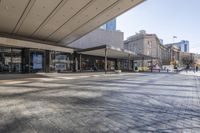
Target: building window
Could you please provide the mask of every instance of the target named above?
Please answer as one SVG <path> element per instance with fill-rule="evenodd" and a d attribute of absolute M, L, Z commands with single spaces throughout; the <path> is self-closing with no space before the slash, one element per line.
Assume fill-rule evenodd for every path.
<path fill-rule="evenodd" d="M 184 52 L 188 52 L 187 49 L 187 44 L 185 44 L 184 47 Z"/>

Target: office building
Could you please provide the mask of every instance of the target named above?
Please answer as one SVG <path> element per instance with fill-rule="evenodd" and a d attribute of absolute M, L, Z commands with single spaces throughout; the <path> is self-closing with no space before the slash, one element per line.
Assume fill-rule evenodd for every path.
<path fill-rule="evenodd" d="M 102 29 L 114 31 L 116 31 L 116 18 L 108 22 L 100 27 Z"/>
<path fill-rule="evenodd" d="M 117 31 L 107 30 L 101 29 L 97 29 L 93 31 L 84 36 L 79 39 L 75 41 L 68 45 L 73 48 L 83 49 L 93 47 L 104 45 L 115 46 L 113 47 L 123 48 L 123 42 L 124 36 L 123 32 Z"/>
<path fill-rule="evenodd" d="M 185 40 L 182 40 L 182 41 L 174 43 L 166 44 L 164 45 L 168 46 L 173 45 L 179 47 L 182 52 L 189 52 L 189 41 Z"/>

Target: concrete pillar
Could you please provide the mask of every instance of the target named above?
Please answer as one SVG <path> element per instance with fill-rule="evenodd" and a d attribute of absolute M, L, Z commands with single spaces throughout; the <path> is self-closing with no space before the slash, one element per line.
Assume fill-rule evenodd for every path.
<path fill-rule="evenodd" d="M 82 70 L 82 55 L 80 53 L 79 58 L 79 63 L 80 73 Z"/>
<path fill-rule="evenodd" d="M 78 58 L 77 57 L 78 55 L 75 51 L 72 56 L 73 56 L 73 72 L 77 72 L 78 70 Z"/>
<path fill-rule="evenodd" d="M 105 48 L 105 61 L 104 65 L 106 66 L 104 66 L 105 72 L 106 75 L 107 71 L 107 48 Z"/>
<path fill-rule="evenodd" d="M 119 59 L 115 59 L 115 70 L 119 70 L 120 68 Z"/>
<path fill-rule="evenodd" d="M 142 71 L 144 71 L 144 57 L 142 57 Z"/>
<path fill-rule="evenodd" d="M 44 59 L 44 64 L 45 70 L 44 68 L 45 72 L 49 73 L 47 72 L 50 72 L 50 51 L 49 50 L 45 50 L 45 57 L 44 55 L 45 59 L 44 57 L 45 61 Z"/>
<path fill-rule="evenodd" d="M 9 69 L 10 69 L 9 72 L 13 72 L 13 48 L 11 48 L 11 65 Z"/>
<path fill-rule="evenodd" d="M 153 72 L 153 59 L 151 57 L 151 72 Z"/>
<path fill-rule="evenodd" d="M 54 67 L 54 71 L 56 71 L 55 68 L 56 70 L 56 65 L 55 61 L 56 57 L 56 53 L 57 52 L 53 51 L 53 61 L 52 59 Z"/>
<path fill-rule="evenodd" d="M 130 54 L 128 56 L 128 69 L 130 72 L 131 68 L 131 65 Z"/>
<path fill-rule="evenodd" d="M 30 71 L 30 49 L 28 48 L 23 48 L 22 51 L 22 72 L 25 73 L 29 73 Z"/>
<path fill-rule="evenodd" d="M 135 66 L 134 59 L 133 57 L 132 64 L 132 70 L 135 71 Z"/>

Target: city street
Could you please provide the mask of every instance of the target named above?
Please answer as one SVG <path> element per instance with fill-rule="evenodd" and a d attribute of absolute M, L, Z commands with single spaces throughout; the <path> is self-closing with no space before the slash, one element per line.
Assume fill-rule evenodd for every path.
<path fill-rule="evenodd" d="M 95 132 L 144 133 L 150 133 L 154 132 L 159 133 L 200 133 L 200 77 L 186 74 L 152 73 L 122 73 L 124 74 L 92 75 L 82 74 L 80 77 L 76 75 L 64 74 L 43 74 L 40 79 L 38 75 L 34 78 L 19 78 L 16 75 L 17 80 L 0 80 L 0 133 L 65 133 L 78 132 L 82 133 Z"/>

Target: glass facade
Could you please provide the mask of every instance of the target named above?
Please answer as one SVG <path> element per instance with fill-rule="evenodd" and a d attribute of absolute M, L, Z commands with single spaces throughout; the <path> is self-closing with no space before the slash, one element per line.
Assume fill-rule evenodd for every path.
<path fill-rule="evenodd" d="M 59 72 L 72 71 L 73 69 L 73 58 L 72 54 L 68 53 L 52 51 L 42 50 L 37 49 L 19 48 L 12 48 L 0 46 L 0 73 L 26 73 L 47 72 L 45 71 L 52 72 Z"/>
<path fill-rule="evenodd" d="M 21 49 L 11 48 L 4 47 L 0 47 L 0 73 L 8 73 L 12 72 L 13 73 L 19 73 L 21 72 L 22 64 Z"/>
<path fill-rule="evenodd" d="M 71 71 L 72 71 L 73 67 L 73 63 L 72 54 L 60 52 L 55 52 L 54 55 L 51 55 L 55 58 L 52 60 L 52 62 L 54 65 L 54 71 L 60 72 Z"/>
<path fill-rule="evenodd" d="M 114 19 L 110 21 L 100 27 L 102 29 L 109 30 L 116 31 L 116 19 Z"/>
<path fill-rule="evenodd" d="M 106 24 L 106 29 L 109 30 L 115 31 L 116 29 L 116 19 L 114 19 L 110 21 Z"/>
<path fill-rule="evenodd" d="M 84 71 L 104 71 L 105 63 L 105 59 L 103 57 L 93 56 L 86 55 L 82 55 L 81 60 L 81 70 Z M 107 64 L 107 70 L 110 71 L 115 70 L 115 59 L 109 59 L 108 57 Z"/>
<path fill-rule="evenodd" d="M 83 71 L 104 71 L 105 67 L 105 58 L 103 57 L 87 55 L 80 55 L 76 53 L 69 53 L 53 51 L 45 50 L 34 49 L 24 48 L 15 48 L 1 47 L 0 45 L 0 73 L 26 73 L 47 72 L 62 72 Z M 119 60 L 112 58 L 107 58 L 107 71 L 113 71 L 117 69 L 126 70 L 130 69 L 129 68 L 129 64 L 128 60 Z M 130 62 L 131 64 L 130 65 L 132 66 L 132 62 Z"/>
<path fill-rule="evenodd" d="M 45 68 L 44 63 L 44 51 L 40 50 L 37 50 L 31 49 L 30 54 L 30 72 L 34 72 L 32 73 L 37 72 L 44 72 L 44 66 Z"/>

